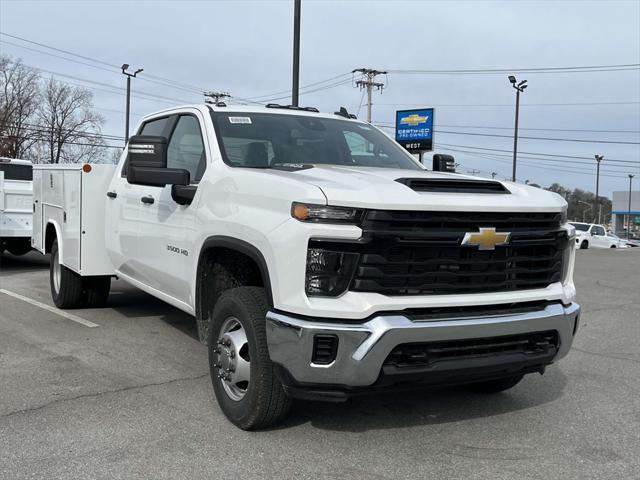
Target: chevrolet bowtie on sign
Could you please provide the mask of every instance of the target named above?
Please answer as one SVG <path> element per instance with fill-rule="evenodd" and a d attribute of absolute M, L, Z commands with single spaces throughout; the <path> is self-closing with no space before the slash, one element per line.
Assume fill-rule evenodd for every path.
<path fill-rule="evenodd" d="M 479 232 L 467 232 L 462 240 L 461 245 L 466 246 L 477 246 L 479 250 L 495 250 L 496 246 L 506 245 L 509 243 L 511 232 L 496 232 L 495 228 L 491 227 L 489 228 L 479 228 Z"/>
<path fill-rule="evenodd" d="M 428 116 L 422 116 L 415 114 L 413 114 L 408 116 L 401 119 L 401 123 L 405 125 L 408 125 L 416 127 L 417 126 L 424 123 L 426 124 L 428 119 Z"/>

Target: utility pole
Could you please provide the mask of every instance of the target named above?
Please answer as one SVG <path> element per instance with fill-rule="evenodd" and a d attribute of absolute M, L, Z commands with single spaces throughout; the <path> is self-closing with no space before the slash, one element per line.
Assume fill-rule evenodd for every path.
<path fill-rule="evenodd" d="M 300 53 L 300 29 L 301 7 L 301 0 L 294 0 L 294 25 L 293 48 L 293 65 L 292 88 L 292 106 L 299 106 L 299 75 Z"/>
<path fill-rule="evenodd" d="M 210 91 L 208 92 L 203 92 L 203 94 L 205 98 L 205 103 L 212 104 L 218 104 L 221 100 L 222 102 L 225 98 L 229 98 L 232 96 L 228 93 L 226 92 L 222 92 Z M 210 98 L 212 100 L 207 100 Z"/>
<path fill-rule="evenodd" d="M 600 225 L 601 221 L 600 216 L 601 212 L 598 208 L 599 204 L 599 184 L 600 168 L 600 164 L 604 157 L 605 156 L 596 154 L 595 159 L 597 163 L 597 169 L 596 190 L 596 209 L 598 209 L 598 222 Z"/>
<path fill-rule="evenodd" d="M 131 79 L 136 77 L 138 73 L 140 73 L 144 70 L 141 68 L 137 69 L 136 71 L 132 73 L 127 71 L 129 68 L 129 64 L 124 63 L 121 68 L 123 73 L 127 78 L 126 104 L 126 108 L 125 131 L 125 143 L 128 141 L 129 137 L 130 108 L 130 99 Z"/>
<path fill-rule="evenodd" d="M 360 80 L 356 81 L 356 85 L 362 89 L 366 88 L 368 100 L 367 103 L 367 120 L 370 124 L 372 120 L 372 93 L 374 89 L 382 91 L 385 85 L 381 82 L 376 82 L 375 80 L 377 75 L 385 75 L 387 71 L 379 71 L 374 69 L 364 68 L 354 69 L 351 73 L 359 73 L 363 76 Z"/>
<path fill-rule="evenodd" d="M 518 136 L 519 112 L 519 101 L 520 95 L 527 87 L 527 80 L 524 80 L 518 83 L 515 76 L 511 75 L 508 78 L 513 88 L 517 90 L 516 97 L 515 120 L 514 139 L 513 156 L 513 160 L 512 181 L 515 182 L 516 180 L 517 146 Z"/>
<path fill-rule="evenodd" d="M 632 185 L 632 179 L 633 179 L 635 175 L 630 174 L 628 175 L 629 179 L 629 193 L 628 206 L 627 227 L 627 239 L 628 241 L 630 237 L 631 223 L 631 207 Z"/>

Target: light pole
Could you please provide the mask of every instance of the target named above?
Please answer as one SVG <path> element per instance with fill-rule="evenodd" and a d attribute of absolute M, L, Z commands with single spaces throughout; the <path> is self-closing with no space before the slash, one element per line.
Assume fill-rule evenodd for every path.
<path fill-rule="evenodd" d="M 136 78 L 137 74 L 142 72 L 144 70 L 141 68 L 137 69 L 136 71 L 132 73 L 127 71 L 129 68 L 129 64 L 123 64 L 121 68 L 123 73 L 127 78 L 126 108 L 126 112 L 125 127 L 125 144 L 128 140 L 129 136 L 129 129 L 130 107 L 130 92 L 131 78 Z"/>
<path fill-rule="evenodd" d="M 583 223 L 585 223 L 586 212 L 592 210 L 592 205 L 591 205 L 587 202 L 586 202 L 579 200 L 578 199 L 578 203 L 581 204 L 582 204 L 588 207 L 583 210 Z"/>
<path fill-rule="evenodd" d="M 294 27 L 293 50 L 293 65 L 292 88 L 292 106 L 299 106 L 299 74 L 300 52 L 300 28 L 301 6 L 301 0 L 294 0 Z"/>
<path fill-rule="evenodd" d="M 596 190 L 596 201 L 595 206 L 598 211 L 598 223 L 600 223 L 600 218 L 599 199 L 599 182 L 600 168 L 600 164 L 604 157 L 605 156 L 596 154 L 595 159 L 597 163 L 597 169 Z"/>
<path fill-rule="evenodd" d="M 632 184 L 632 179 L 633 179 L 635 175 L 630 174 L 628 175 L 629 179 L 629 193 L 628 206 L 627 227 L 627 239 L 628 241 L 630 237 L 631 223 L 631 206 Z"/>
<path fill-rule="evenodd" d="M 524 80 L 518 83 L 515 76 L 511 75 L 508 78 L 514 89 L 516 89 L 516 97 L 515 120 L 514 138 L 513 157 L 513 164 L 512 181 L 515 182 L 516 180 L 516 173 L 517 151 L 518 130 L 519 116 L 519 101 L 520 95 L 527 87 L 527 80 Z"/>

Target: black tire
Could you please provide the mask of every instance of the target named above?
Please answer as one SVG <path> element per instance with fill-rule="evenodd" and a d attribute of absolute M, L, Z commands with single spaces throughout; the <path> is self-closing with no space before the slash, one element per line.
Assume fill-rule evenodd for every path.
<path fill-rule="evenodd" d="M 518 376 L 509 377 L 481 382 L 473 383 L 465 385 L 466 389 L 475 393 L 490 394 L 498 393 L 509 389 L 518 384 L 522 379 L 524 375 L 516 375 Z"/>
<path fill-rule="evenodd" d="M 107 276 L 95 276 L 93 277 L 86 277 L 83 279 L 84 295 L 84 303 L 87 308 L 98 308 L 102 307 L 106 304 L 110 291 L 111 277 Z"/>
<path fill-rule="evenodd" d="M 259 287 L 240 287 L 223 292 L 216 304 L 211 316 L 208 344 L 211 379 L 216 397 L 222 411 L 230 421 L 243 430 L 255 430 L 272 426 L 284 419 L 290 410 L 291 400 L 286 394 L 275 372 L 275 367 L 269 357 L 266 335 L 266 323 L 265 318 L 268 306 L 264 289 Z M 233 399 L 220 375 L 234 370 L 226 370 L 218 363 L 222 359 L 221 346 L 217 342 L 222 339 L 223 328 L 230 320 L 239 323 L 246 337 L 250 376 L 245 392 L 241 398 Z M 240 352 L 242 356 L 247 354 Z"/>
<path fill-rule="evenodd" d="M 21 256 L 26 254 L 30 252 L 32 248 L 31 245 L 31 238 L 15 238 L 13 239 L 8 239 L 6 242 L 6 248 L 8 252 L 15 256 Z"/>
<path fill-rule="evenodd" d="M 586 240 L 582 242 L 580 246 L 580 249 L 588 249 L 589 245 L 587 241 Z"/>
<path fill-rule="evenodd" d="M 616 245 L 611 245 L 610 248 L 614 248 L 613 249 L 617 248 Z"/>
<path fill-rule="evenodd" d="M 79 308 L 84 306 L 83 289 L 83 284 L 82 277 L 65 267 L 59 263 L 58 244 L 57 239 L 54 239 L 51 249 L 50 274 L 50 285 L 53 302 L 57 307 L 62 309 Z M 58 281 L 56 282 L 54 277 L 58 274 Z M 56 268 L 59 268 L 59 273 L 56 272 Z"/>

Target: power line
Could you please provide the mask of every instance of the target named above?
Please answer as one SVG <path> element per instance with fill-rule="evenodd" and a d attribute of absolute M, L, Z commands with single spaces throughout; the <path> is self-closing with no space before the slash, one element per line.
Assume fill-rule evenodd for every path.
<path fill-rule="evenodd" d="M 520 107 L 538 107 L 561 106 L 592 106 L 615 105 L 636 105 L 640 104 L 640 101 L 613 101 L 609 102 L 575 102 L 553 103 L 523 103 Z M 430 104 L 431 107 L 436 107 L 440 108 L 445 107 L 475 107 L 508 107 L 513 108 L 513 104 Z M 410 104 L 404 103 L 380 103 L 377 105 L 384 106 L 409 107 L 414 107 L 418 104 L 426 105 L 430 102 L 415 102 Z"/>
<path fill-rule="evenodd" d="M 577 160 L 551 159 L 539 158 L 523 155 L 519 155 L 518 158 L 534 160 L 539 163 L 548 163 L 552 165 L 564 164 L 569 165 L 583 165 L 590 166 L 594 165 L 593 162 L 589 162 Z M 481 155 L 496 157 L 501 157 L 510 158 L 512 155 L 497 153 L 486 153 L 469 150 L 456 149 L 456 151 L 480 156 Z M 614 168 L 621 169 L 628 171 L 630 167 L 627 165 L 613 164 L 609 164 L 607 168 Z M 604 169 L 603 171 L 608 171 L 612 173 L 618 173 L 620 171 Z M 450 149 L 454 149 L 450 147 L 441 147 L 439 143 L 437 148 Z M 640 168 L 640 163 L 638 165 Z"/>
<path fill-rule="evenodd" d="M 582 139 L 557 138 L 547 137 L 521 136 L 518 138 L 525 139 L 547 141 L 575 142 L 582 143 L 614 144 L 627 145 L 640 145 L 640 142 L 604 140 Z M 499 138 L 507 138 L 511 139 L 514 137 L 510 135 L 488 134 L 488 133 L 461 132 L 442 130 L 437 130 L 433 129 L 434 134 L 448 134 L 472 136 L 490 137 Z M 383 128 L 394 129 L 395 127 L 384 125 L 378 125 Z"/>
<path fill-rule="evenodd" d="M 525 167 L 534 168 L 542 168 L 545 170 L 558 171 L 558 172 L 578 174 L 583 175 L 596 176 L 596 173 L 578 169 L 558 168 L 551 166 L 542 166 L 533 163 L 529 160 L 522 160 L 521 163 L 523 163 Z M 500 159 L 493 157 L 488 154 L 478 154 L 484 156 L 485 158 L 502 163 L 511 164 L 511 161 L 506 159 Z M 445 147 L 438 147 L 443 150 L 464 153 L 468 153 L 457 149 Z M 623 175 L 607 174 L 600 174 L 603 176 L 614 178 L 627 178 Z M 561 165 L 557 167 L 563 167 Z"/>
<path fill-rule="evenodd" d="M 93 144 L 89 143 L 71 142 L 64 142 L 65 146 L 66 145 L 87 146 L 94 147 L 115 148 L 113 149 L 123 149 L 123 146 L 119 146 L 106 144 Z M 14 138 L 14 136 L 0 135 L 0 138 Z"/>
<path fill-rule="evenodd" d="M 541 131 L 559 131 L 578 132 L 601 133 L 619 133 L 640 134 L 640 130 L 620 130 L 598 129 L 580 129 L 554 128 L 519 127 L 520 130 Z M 512 130 L 514 127 L 507 127 L 487 125 L 464 125 L 438 124 L 442 127 L 459 128 L 482 129 Z M 395 124 L 391 122 L 377 122 L 383 125 L 395 126 Z"/>
<path fill-rule="evenodd" d="M 536 152 L 529 152 L 523 151 L 522 154 L 531 155 L 550 157 L 554 157 L 574 159 L 587 159 L 591 160 L 593 157 L 566 155 L 546 153 Z M 482 147 L 471 146 L 467 145 L 462 145 L 442 143 L 438 142 L 437 145 L 474 149 L 475 150 L 482 150 L 502 152 L 511 152 L 511 150 Z M 607 158 L 608 163 L 614 162 L 615 163 L 626 163 L 636 165 L 640 165 L 640 162 L 638 161 L 615 159 L 611 159 Z"/>
<path fill-rule="evenodd" d="M 411 69 L 389 69 L 388 73 L 405 74 L 410 74 L 447 75 L 465 75 L 488 74 L 525 73 L 579 73 L 605 71 L 634 70 L 640 69 L 640 64 L 635 63 L 629 64 L 600 65 L 590 66 L 545 67 L 513 68 L 479 69 L 442 69 L 438 70 L 434 69 L 429 70 Z"/>

